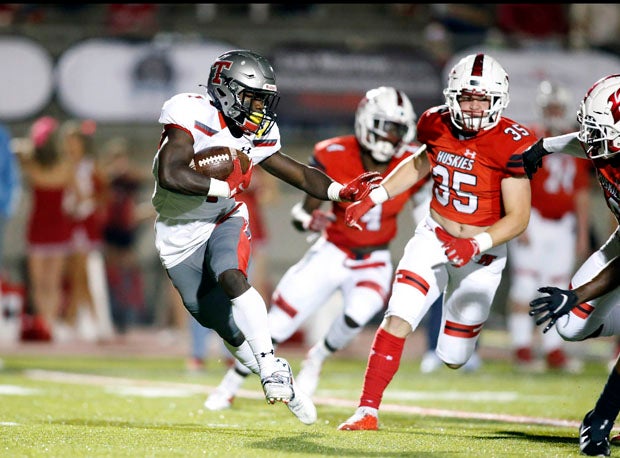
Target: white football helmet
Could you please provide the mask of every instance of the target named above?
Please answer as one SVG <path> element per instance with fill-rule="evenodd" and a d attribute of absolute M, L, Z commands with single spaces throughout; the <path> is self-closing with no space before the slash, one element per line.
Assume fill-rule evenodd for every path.
<path fill-rule="evenodd" d="M 578 138 L 584 146 L 586 153 L 591 159 L 602 158 L 606 159 L 616 155 L 620 152 L 620 73 L 599 79 L 589 90 L 581 103 L 577 116 L 580 127 Z"/>
<path fill-rule="evenodd" d="M 509 78 L 502 66 L 492 57 L 481 53 L 469 55 L 461 59 L 451 70 L 448 77 L 448 86 L 443 92 L 450 114 L 452 123 L 459 129 L 466 132 L 476 132 L 493 128 L 499 121 L 502 113 L 509 103 Z M 463 112 L 460 107 L 459 100 L 462 95 L 488 97 L 490 101 L 490 108 L 484 111 L 481 117 L 473 112 Z"/>
<path fill-rule="evenodd" d="M 572 101 L 572 96 L 569 90 L 564 86 L 556 82 L 545 80 L 539 84 L 536 100 L 536 103 L 539 110 L 539 118 L 543 126 L 550 132 L 549 135 L 557 135 L 566 133 L 573 128 L 574 114 L 570 113 L 570 109 Z"/>
<path fill-rule="evenodd" d="M 360 144 L 369 151 L 374 160 L 378 162 L 387 162 L 391 159 L 401 146 L 414 140 L 416 133 L 416 125 L 417 117 L 411 101 L 403 91 L 390 87 L 381 86 L 368 91 L 358 105 L 355 116 L 355 135 Z"/>
<path fill-rule="evenodd" d="M 234 50 L 225 53 L 218 57 L 211 67 L 207 86 L 207 91 L 217 109 L 233 121 L 245 132 L 261 136 L 266 134 L 273 125 L 276 118 L 275 110 L 279 101 L 274 70 L 266 58 L 254 52 L 245 50 Z M 263 110 L 256 110 L 255 100 L 261 102 Z"/>

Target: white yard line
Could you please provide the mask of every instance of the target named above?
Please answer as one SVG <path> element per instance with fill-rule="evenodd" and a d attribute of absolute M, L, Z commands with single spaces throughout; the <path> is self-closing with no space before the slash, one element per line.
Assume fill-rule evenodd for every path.
<path fill-rule="evenodd" d="M 56 371 L 38 370 L 26 370 L 25 375 L 31 379 L 67 383 L 82 384 L 119 387 L 119 382 L 133 387 L 138 386 L 149 388 L 155 387 L 177 389 L 183 388 L 188 390 L 190 394 L 202 393 L 209 394 L 214 391 L 215 387 L 197 384 L 133 379 L 117 377 L 70 373 Z M 405 413 L 426 416 L 494 421 L 507 423 L 530 424 L 575 428 L 579 428 L 580 422 L 558 419 L 502 414 L 471 412 L 455 410 L 429 408 L 414 406 L 406 406 L 388 403 L 382 403 L 381 412 Z M 353 409 L 357 408 L 357 402 L 334 397 L 314 397 L 314 404 L 319 405 L 324 405 L 332 407 L 347 407 Z M 245 390 L 238 391 L 237 397 L 253 399 L 263 399 L 263 394 L 257 391 Z"/>

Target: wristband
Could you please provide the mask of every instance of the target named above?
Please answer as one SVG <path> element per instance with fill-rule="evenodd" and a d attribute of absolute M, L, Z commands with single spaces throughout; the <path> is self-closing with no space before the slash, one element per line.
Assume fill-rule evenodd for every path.
<path fill-rule="evenodd" d="M 210 178 L 210 185 L 209 190 L 207 194 L 208 196 L 219 197 L 224 197 L 226 198 L 230 197 L 230 188 L 227 182 L 213 178 Z"/>
<path fill-rule="evenodd" d="M 380 204 L 388 200 L 389 199 L 389 195 L 387 191 L 384 186 L 380 185 L 375 188 L 369 193 L 369 197 L 375 205 Z"/>
<path fill-rule="evenodd" d="M 344 187 L 343 185 L 337 182 L 333 181 L 329 186 L 327 190 L 327 196 L 330 201 L 334 201 L 339 202 L 341 201 L 340 195 L 339 197 L 340 192 Z"/>
<path fill-rule="evenodd" d="M 493 242 L 492 238 L 488 232 L 483 232 L 474 236 L 473 238 L 476 242 L 477 243 L 479 248 L 479 252 L 481 253 L 493 247 Z"/>
<path fill-rule="evenodd" d="M 291 210 L 291 215 L 294 221 L 296 221 L 300 223 L 304 229 L 307 229 L 312 219 L 312 216 L 304 210 L 301 202 L 299 202 L 293 206 Z"/>

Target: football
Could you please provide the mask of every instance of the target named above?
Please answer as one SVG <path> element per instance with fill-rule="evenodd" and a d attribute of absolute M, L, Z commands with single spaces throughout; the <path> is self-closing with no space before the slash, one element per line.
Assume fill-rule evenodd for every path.
<path fill-rule="evenodd" d="M 189 166 L 207 177 L 224 180 L 229 176 L 233 169 L 233 162 L 236 157 L 239 157 L 243 174 L 248 170 L 250 164 L 250 158 L 243 152 L 227 146 L 211 146 L 203 149 L 195 153 L 194 157 Z"/>

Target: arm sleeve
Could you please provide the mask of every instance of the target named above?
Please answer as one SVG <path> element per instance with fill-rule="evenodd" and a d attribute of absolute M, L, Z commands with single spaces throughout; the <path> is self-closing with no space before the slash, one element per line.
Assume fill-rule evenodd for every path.
<path fill-rule="evenodd" d="M 543 138 L 543 146 L 545 150 L 551 153 L 563 152 L 572 156 L 583 158 L 587 158 L 577 137 L 578 132 L 573 132 L 568 134 L 552 137 Z"/>

